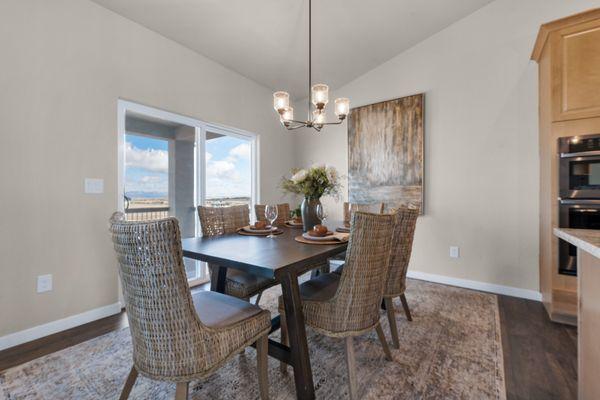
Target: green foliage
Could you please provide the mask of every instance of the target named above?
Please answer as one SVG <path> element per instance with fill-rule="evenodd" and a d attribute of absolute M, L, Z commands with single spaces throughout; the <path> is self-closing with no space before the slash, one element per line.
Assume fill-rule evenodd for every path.
<path fill-rule="evenodd" d="M 281 183 L 281 187 L 285 192 L 299 194 L 309 199 L 318 199 L 325 195 L 339 196 L 341 185 L 339 181 L 339 175 L 337 171 L 334 167 L 323 165 L 314 165 L 308 169 L 293 169 L 291 178 L 284 177 Z"/>

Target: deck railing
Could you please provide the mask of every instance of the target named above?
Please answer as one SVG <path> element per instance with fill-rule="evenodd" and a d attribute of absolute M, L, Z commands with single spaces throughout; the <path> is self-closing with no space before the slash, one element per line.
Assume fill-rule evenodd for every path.
<path fill-rule="evenodd" d="M 144 221 L 157 219 L 168 218 L 169 214 L 170 207 L 151 207 L 147 208 L 138 208 L 128 209 L 125 211 L 128 221 Z"/>

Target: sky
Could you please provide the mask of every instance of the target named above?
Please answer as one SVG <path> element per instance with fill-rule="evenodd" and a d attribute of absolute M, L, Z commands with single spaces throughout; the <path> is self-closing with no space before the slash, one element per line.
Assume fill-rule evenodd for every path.
<path fill-rule="evenodd" d="M 249 196 L 251 192 L 251 180 L 250 143 L 244 140 L 226 136 L 209 140 L 206 144 L 206 172 L 207 198 Z M 168 141 L 159 139 L 133 135 L 125 135 L 126 149 L 125 192 L 129 197 L 168 198 Z"/>

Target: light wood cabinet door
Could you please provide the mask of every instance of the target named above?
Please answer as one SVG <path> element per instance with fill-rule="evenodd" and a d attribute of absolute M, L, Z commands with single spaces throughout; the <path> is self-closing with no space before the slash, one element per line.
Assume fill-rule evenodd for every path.
<path fill-rule="evenodd" d="M 561 121 L 600 116 L 600 18 L 592 21 L 563 29 L 552 33 L 550 38 L 552 53 L 552 111 L 553 121 Z"/>

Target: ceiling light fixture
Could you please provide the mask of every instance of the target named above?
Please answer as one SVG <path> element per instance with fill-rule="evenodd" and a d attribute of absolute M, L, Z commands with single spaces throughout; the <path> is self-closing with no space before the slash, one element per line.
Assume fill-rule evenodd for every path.
<path fill-rule="evenodd" d="M 280 121 L 286 129 L 292 130 L 304 127 L 313 128 L 317 131 L 321 131 L 324 125 L 336 125 L 341 124 L 348 114 L 350 105 L 348 98 L 337 98 L 334 102 L 334 111 L 338 119 L 336 122 L 326 122 L 325 115 L 325 106 L 327 105 L 329 96 L 329 87 L 324 84 L 318 84 L 312 85 L 312 65 L 311 50 L 312 40 L 311 36 L 312 24 L 312 0 L 308 0 L 309 8 L 309 28 L 308 26 L 309 38 L 308 61 L 309 65 L 308 78 L 308 87 L 309 91 L 308 102 L 308 116 L 306 121 L 302 121 L 294 120 L 294 113 L 293 109 L 290 105 L 290 98 L 289 93 L 282 91 L 278 91 L 273 94 L 274 108 L 280 116 Z"/>

